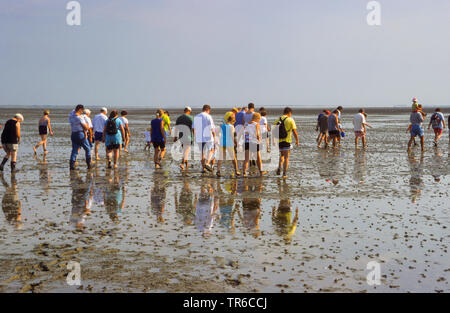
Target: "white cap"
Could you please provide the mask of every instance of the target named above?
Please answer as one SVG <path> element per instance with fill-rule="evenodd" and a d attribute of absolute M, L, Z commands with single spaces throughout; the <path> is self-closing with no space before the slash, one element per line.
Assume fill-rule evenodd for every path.
<path fill-rule="evenodd" d="M 185 110 L 189 111 L 193 112 L 192 111 L 191 107 L 187 106 L 186 105 Z"/>
<path fill-rule="evenodd" d="M 16 113 L 14 117 L 22 121 L 24 121 L 23 115 L 19 113 L 17 113 L 17 115 Z"/>
<path fill-rule="evenodd" d="M 108 111 L 106 107 L 101 108 L 101 111 L 103 111 L 107 113 L 107 111 Z"/>

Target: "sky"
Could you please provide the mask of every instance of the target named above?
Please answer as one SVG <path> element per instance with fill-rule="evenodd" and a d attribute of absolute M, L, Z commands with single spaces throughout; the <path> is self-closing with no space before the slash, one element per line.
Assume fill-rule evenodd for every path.
<path fill-rule="evenodd" d="M 79 0 L 81 7 L 81 26 L 69 26 L 66 22 L 68 0 L 0 0 L 0 106 L 72 106 L 80 103 L 90 106 L 150 107 L 181 108 L 187 105 L 197 108 L 206 103 L 223 108 L 254 102 L 257 106 L 334 107 L 339 105 L 362 107 L 409 106 L 413 96 L 426 106 L 448 106 L 450 102 L 450 0 L 413 0 L 379 1 L 381 8 L 381 26 L 369 26 L 366 19 L 371 10 L 366 9 L 369 1 L 353 0 L 134 0 Z"/>

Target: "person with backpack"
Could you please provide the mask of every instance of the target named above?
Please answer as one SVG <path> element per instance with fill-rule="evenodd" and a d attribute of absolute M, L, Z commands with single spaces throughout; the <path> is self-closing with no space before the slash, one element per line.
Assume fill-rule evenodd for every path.
<path fill-rule="evenodd" d="M 441 110 L 440 108 L 436 108 L 435 112 L 431 116 L 429 125 L 428 126 L 428 130 L 432 126 L 435 134 L 434 143 L 435 146 L 437 146 L 438 141 L 441 137 L 445 128 L 445 118 L 443 114 L 442 115 Z"/>
<path fill-rule="evenodd" d="M 18 113 L 13 118 L 8 120 L 5 125 L 2 132 L 1 137 L 1 143 L 6 154 L 3 160 L 0 165 L 0 171 L 3 171 L 6 163 L 11 159 L 10 166 L 11 164 L 11 171 L 13 174 L 16 170 L 16 166 L 17 156 L 19 144 L 21 141 L 21 123 L 24 119 L 22 114 Z"/>
<path fill-rule="evenodd" d="M 292 117 L 292 110 L 290 107 L 286 107 L 283 112 L 283 116 L 279 117 L 273 125 L 278 126 L 278 131 L 279 147 L 280 155 L 278 168 L 276 172 L 279 176 L 281 172 L 281 168 L 283 168 L 283 178 L 287 178 L 287 171 L 289 163 L 290 152 L 292 149 L 292 134 L 294 135 L 297 147 L 299 144 L 299 136 L 298 136 L 296 123 Z"/>
<path fill-rule="evenodd" d="M 123 140 L 125 137 L 125 133 L 124 124 L 120 118 L 118 118 L 118 110 L 113 110 L 110 114 L 109 119 L 105 123 L 103 134 L 103 142 L 105 143 L 106 149 L 107 168 L 110 169 L 112 168 L 112 164 L 111 157 L 114 153 L 114 170 L 118 167 L 117 165 L 120 151 Z"/>

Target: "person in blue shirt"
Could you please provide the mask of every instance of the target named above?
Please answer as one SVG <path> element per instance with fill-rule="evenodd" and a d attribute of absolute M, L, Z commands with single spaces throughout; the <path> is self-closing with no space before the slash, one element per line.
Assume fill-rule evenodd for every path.
<path fill-rule="evenodd" d="M 79 149 L 83 148 L 85 152 L 86 161 L 88 169 L 92 168 L 91 167 L 91 147 L 88 140 L 87 132 L 89 128 L 85 120 L 82 116 L 84 109 L 83 105 L 79 104 L 69 115 L 69 121 L 71 128 L 71 132 L 72 150 L 70 158 L 70 170 L 75 170 L 75 165 Z"/>
<path fill-rule="evenodd" d="M 119 157 L 120 150 L 122 143 L 124 137 L 125 139 L 125 130 L 123 121 L 119 117 L 117 110 L 112 110 L 110 114 L 109 119 L 105 121 L 105 124 L 103 134 L 103 141 L 105 144 L 106 150 L 107 166 L 108 170 L 112 168 L 111 159 L 112 154 L 114 154 L 114 167 L 116 170 Z"/>
<path fill-rule="evenodd" d="M 234 126 L 240 125 L 244 126 L 245 120 L 244 122 L 244 117 L 247 110 L 247 107 L 242 107 L 240 111 L 236 113 L 235 117 L 235 121 Z"/>

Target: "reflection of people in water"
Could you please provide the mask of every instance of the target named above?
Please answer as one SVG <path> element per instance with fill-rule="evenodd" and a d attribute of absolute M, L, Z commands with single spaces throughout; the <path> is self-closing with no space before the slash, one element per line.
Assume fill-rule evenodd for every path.
<path fill-rule="evenodd" d="M 83 225 L 86 217 L 90 214 L 90 210 L 92 202 L 90 199 L 90 188 L 92 177 L 92 175 L 88 173 L 87 176 L 86 181 L 83 181 L 79 174 L 75 171 L 71 171 L 70 176 L 70 180 L 72 191 L 72 209 L 71 214 L 70 221 L 75 227 L 79 229 L 83 229 Z"/>
<path fill-rule="evenodd" d="M 291 201 L 289 198 L 289 186 L 284 182 L 278 182 L 278 190 L 281 197 L 278 208 L 274 206 L 272 209 L 272 223 L 275 229 L 275 233 L 287 241 L 291 240 L 297 228 L 298 214 L 298 208 L 295 209 L 295 215 L 293 220 L 292 217 L 292 208 Z"/>
<path fill-rule="evenodd" d="M 432 158 L 431 159 L 432 162 L 430 168 L 431 174 L 433 177 L 435 182 L 440 182 L 441 178 L 445 175 L 445 167 L 442 156 L 438 147 L 434 147 L 434 154 Z"/>
<path fill-rule="evenodd" d="M 354 172 L 354 174 L 353 172 L 354 181 L 362 185 L 367 174 L 366 165 L 367 161 L 366 156 L 366 151 L 364 150 L 355 150 Z"/>
<path fill-rule="evenodd" d="M 342 175 L 341 170 L 341 164 L 342 160 L 340 157 L 340 150 L 327 151 L 329 150 L 318 150 L 318 157 L 317 164 L 320 176 L 326 180 L 326 182 L 331 182 L 334 186 L 338 185 Z"/>
<path fill-rule="evenodd" d="M 157 174 L 155 174 L 153 179 L 154 183 L 154 186 L 151 192 L 151 209 L 153 213 L 157 216 L 157 221 L 161 223 L 165 221 L 163 214 L 165 210 L 166 190 L 166 186 L 167 182 L 165 177 Z"/>
<path fill-rule="evenodd" d="M 187 179 L 183 179 L 183 186 L 178 197 L 177 191 L 175 191 L 174 199 L 175 201 L 175 206 L 176 212 L 182 216 L 184 223 L 188 225 L 192 225 L 195 214 L 196 209 L 195 209 L 197 201 L 197 195 L 195 195 L 195 199 L 192 191 L 191 191 L 189 183 Z"/>
<path fill-rule="evenodd" d="M 255 238 L 261 235 L 260 226 L 261 204 L 261 193 L 263 189 L 262 184 L 262 178 L 253 178 L 251 179 L 244 179 L 243 191 L 244 193 L 242 201 L 242 216 L 239 210 L 237 210 L 238 215 L 240 219 L 243 224 L 250 232 Z"/>
<path fill-rule="evenodd" d="M 410 188 L 412 203 L 416 203 L 417 198 L 421 193 L 424 185 L 423 180 L 423 171 L 424 155 L 422 152 L 419 161 L 419 163 L 416 157 L 413 153 L 409 153 L 408 156 L 409 160 L 410 172 L 411 176 L 410 181 Z"/>
<path fill-rule="evenodd" d="M 215 197 L 214 193 L 214 189 L 211 183 L 203 182 L 201 187 L 196 206 L 196 213 L 194 223 L 204 236 L 209 236 L 210 234 L 216 218 L 219 214 L 218 209 L 218 197 Z"/>
<path fill-rule="evenodd" d="M 48 196 L 50 192 L 51 176 L 51 171 L 49 171 L 49 167 L 47 161 L 47 156 L 45 153 L 41 161 L 36 154 L 34 157 L 39 163 L 40 164 L 39 169 L 39 179 L 40 185 L 44 190 L 47 196 Z"/>
<path fill-rule="evenodd" d="M 14 174 L 11 175 L 11 184 L 9 185 L 5 180 L 3 176 L 3 172 L 0 172 L 2 183 L 5 188 L 5 192 L 2 201 L 2 209 L 4 213 L 6 219 L 8 223 L 15 226 L 16 229 L 21 229 L 23 225 L 22 221 L 21 212 L 22 205 L 19 199 L 18 193 L 17 182 Z"/>
<path fill-rule="evenodd" d="M 237 183 L 235 179 L 231 179 L 226 181 L 224 185 L 224 190 L 222 190 L 221 183 L 218 179 L 217 184 L 217 189 L 219 198 L 220 222 L 221 225 L 230 230 L 233 234 L 235 230 L 235 225 L 234 216 L 236 211 L 235 202 L 235 198 L 237 191 Z"/>
<path fill-rule="evenodd" d="M 285 182 L 280 184 L 280 181 L 278 185 L 279 189 L 279 193 L 282 197 L 279 202 L 278 208 L 274 206 L 272 210 L 272 222 L 274 226 L 276 233 L 286 241 L 290 241 L 292 238 L 296 230 L 298 219 L 298 208 L 296 208 L 294 217 L 292 220 L 292 206 L 289 198 L 288 197 L 289 193 L 288 186 Z"/>
<path fill-rule="evenodd" d="M 126 191 L 125 185 L 122 181 L 118 170 L 114 170 L 114 172 L 108 171 L 108 183 L 105 187 L 104 200 L 106 211 L 110 218 L 113 222 L 118 223 L 119 221 L 119 215 L 124 208 Z"/>

